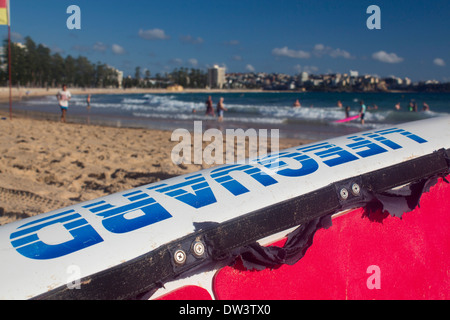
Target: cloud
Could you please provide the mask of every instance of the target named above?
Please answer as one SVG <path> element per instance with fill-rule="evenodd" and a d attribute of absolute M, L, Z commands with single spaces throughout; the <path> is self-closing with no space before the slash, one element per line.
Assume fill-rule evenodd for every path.
<path fill-rule="evenodd" d="M 155 29 L 151 29 L 147 30 L 140 29 L 138 33 L 139 37 L 140 37 L 147 40 L 163 40 L 171 38 L 169 36 L 165 34 L 164 30 L 156 28 Z"/>
<path fill-rule="evenodd" d="M 192 58 L 188 60 L 189 64 L 194 67 L 197 67 L 198 65 L 198 60 L 194 58 Z"/>
<path fill-rule="evenodd" d="M 125 50 L 123 47 L 117 44 L 113 44 L 111 47 L 112 50 L 114 54 L 119 55 L 121 55 L 125 54 L 126 51 Z"/>
<path fill-rule="evenodd" d="M 248 72 L 254 72 L 255 70 L 255 69 L 251 64 L 247 64 L 245 68 Z"/>
<path fill-rule="evenodd" d="M 336 58 L 341 57 L 347 59 L 352 59 L 353 57 L 348 51 L 340 49 L 341 48 L 333 49 L 332 47 L 326 46 L 322 44 L 316 44 L 314 47 L 313 54 L 318 57 L 320 57 L 326 55 L 331 56 L 329 57 Z"/>
<path fill-rule="evenodd" d="M 326 47 L 322 44 L 316 44 L 314 48 L 314 49 L 315 52 L 319 52 L 324 51 Z"/>
<path fill-rule="evenodd" d="M 395 63 L 399 63 L 403 61 L 404 59 L 398 56 L 394 53 L 388 53 L 384 51 L 378 51 L 380 52 L 373 53 L 372 58 L 381 62 L 387 63 L 391 63 L 391 64 Z"/>
<path fill-rule="evenodd" d="M 206 66 L 205 64 L 206 68 L 212 68 L 214 66 L 218 66 L 222 68 L 228 69 L 226 64 L 224 63 L 215 62 L 211 64 L 206 64 Z"/>
<path fill-rule="evenodd" d="M 320 44 L 316 44 L 313 49 L 312 53 L 304 51 L 299 49 L 298 51 L 290 49 L 286 46 L 282 48 L 276 48 L 271 51 L 274 56 L 284 56 L 292 58 L 302 59 L 306 59 L 310 58 L 312 54 L 317 57 L 328 56 L 334 58 L 338 58 L 353 59 L 354 57 L 347 51 L 339 48 L 335 49 L 331 47 Z"/>
<path fill-rule="evenodd" d="M 181 66 L 183 64 L 183 60 L 179 58 L 174 58 L 169 60 L 169 64 L 177 66 Z"/>
<path fill-rule="evenodd" d="M 96 42 L 93 46 L 93 50 L 96 51 L 101 52 L 105 52 L 107 49 L 107 45 L 103 44 L 105 43 L 100 42 Z"/>
<path fill-rule="evenodd" d="M 241 43 L 237 40 L 232 40 L 228 41 L 225 41 L 224 43 L 225 45 L 234 46 L 238 45 Z"/>
<path fill-rule="evenodd" d="M 180 40 L 184 43 L 195 44 L 201 44 L 205 41 L 200 37 L 195 38 L 190 35 L 185 35 L 187 36 L 180 36 Z"/>
<path fill-rule="evenodd" d="M 11 40 L 14 42 L 19 41 L 21 41 L 25 38 L 19 33 L 15 32 L 11 32 Z"/>
<path fill-rule="evenodd" d="M 64 50 L 57 46 L 52 46 L 51 51 L 55 53 L 62 54 L 65 52 Z"/>
<path fill-rule="evenodd" d="M 244 59 L 239 55 L 235 55 L 231 58 L 235 61 L 241 61 Z"/>
<path fill-rule="evenodd" d="M 351 59 L 352 57 L 350 53 L 348 51 L 342 50 L 338 48 L 331 51 L 329 55 L 334 58 L 339 57 L 341 57 L 347 59 Z"/>
<path fill-rule="evenodd" d="M 88 52 L 92 49 L 88 46 L 80 45 L 74 45 L 70 48 L 73 50 L 81 52 Z"/>
<path fill-rule="evenodd" d="M 298 64 L 293 67 L 294 69 L 297 73 L 306 72 L 311 74 L 316 72 L 320 69 L 318 67 L 314 66 L 302 66 Z"/>
<path fill-rule="evenodd" d="M 300 50 L 297 51 L 295 50 L 290 49 L 286 46 L 282 48 L 274 48 L 272 51 L 272 55 L 277 56 L 283 56 L 293 58 L 302 59 L 306 59 L 310 58 L 310 53 Z"/>
<path fill-rule="evenodd" d="M 438 66 L 444 67 L 446 64 L 444 60 L 440 58 L 437 58 L 433 60 L 433 63 Z"/>

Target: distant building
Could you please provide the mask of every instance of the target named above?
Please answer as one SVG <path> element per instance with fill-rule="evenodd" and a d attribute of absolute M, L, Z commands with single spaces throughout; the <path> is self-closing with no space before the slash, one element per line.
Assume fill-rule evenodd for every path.
<path fill-rule="evenodd" d="M 121 88 L 122 88 L 123 82 L 123 72 L 111 66 L 108 66 L 108 68 L 112 71 L 111 78 L 108 80 L 113 80 L 117 81 L 118 87 Z"/>
<path fill-rule="evenodd" d="M 349 75 L 350 73 L 350 78 L 349 83 L 352 87 L 353 86 L 357 84 L 357 79 L 359 76 L 359 72 L 357 71 L 350 70 Z"/>
<path fill-rule="evenodd" d="M 117 71 L 117 75 L 118 87 L 121 88 L 122 88 L 123 80 L 123 72 L 118 70 Z"/>
<path fill-rule="evenodd" d="M 299 75 L 298 79 L 298 83 L 300 86 L 307 82 L 309 79 L 309 74 L 307 72 L 303 72 Z"/>
<path fill-rule="evenodd" d="M 332 77 L 331 81 L 331 85 L 335 87 L 336 87 L 342 84 L 341 74 L 337 74 L 333 77 Z"/>
<path fill-rule="evenodd" d="M 357 71 L 350 70 L 350 77 L 358 78 L 357 77 L 359 76 L 359 72 Z"/>
<path fill-rule="evenodd" d="M 222 89 L 226 81 L 225 78 L 225 68 L 219 67 L 218 65 L 214 65 L 214 67 L 208 69 L 208 73 L 207 82 L 209 88 L 217 88 Z"/>

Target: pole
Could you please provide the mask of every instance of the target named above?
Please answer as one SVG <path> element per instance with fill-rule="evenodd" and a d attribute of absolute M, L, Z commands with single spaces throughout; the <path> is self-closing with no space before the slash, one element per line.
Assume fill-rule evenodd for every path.
<path fill-rule="evenodd" d="M 10 26 L 8 23 L 8 49 L 9 55 L 8 53 L 9 67 L 9 110 L 10 120 L 12 120 L 12 85 L 11 66 L 11 45 Z"/>

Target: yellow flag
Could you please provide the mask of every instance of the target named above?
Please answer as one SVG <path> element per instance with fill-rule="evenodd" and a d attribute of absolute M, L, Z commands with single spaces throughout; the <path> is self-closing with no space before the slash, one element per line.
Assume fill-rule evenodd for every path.
<path fill-rule="evenodd" d="M 9 12 L 9 0 L 0 0 L 0 25 L 10 25 Z"/>

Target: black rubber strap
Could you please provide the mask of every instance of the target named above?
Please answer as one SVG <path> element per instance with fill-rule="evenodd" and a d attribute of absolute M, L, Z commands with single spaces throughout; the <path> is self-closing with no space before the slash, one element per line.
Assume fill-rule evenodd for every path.
<path fill-rule="evenodd" d="M 296 226 L 329 213 L 337 211 L 343 207 L 347 208 L 351 207 L 351 203 L 361 203 L 363 193 L 359 197 L 351 195 L 351 185 L 355 182 L 362 188 L 372 192 L 379 193 L 392 188 L 438 174 L 446 172 L 448 168 L 445 149 L 438 152 L 365 174 L 338 182 L 315 191 L 253 212 L 242 217 L 235 218 L 219 225 L 214 229 L 207 232 L 205 236 L 212 250 L 212 256 L 218 259 L 233 249 L 286 229 Z M 343 200 L 338 193 L 344 186 L 349 193 L 347 200 Z"/>
<path fill-rule="evenodd" d="M 132 260 L 98 273 L 81 279 L 81 289 L 69 289 L 65 286 L 54 289 L 35 298 L 38 299 L 128 299 L 136 297 L 141 293 L 157 289 L 165 282 L 207 266 L 212 262 L 229 257 L 231 252 L 242 246 L 248 245 L 264 237 L 338 211 L 360 205 L 364 200 L 364 191 L 356 195 L 352 194 L 351 188 L 355 183 L 363 189 L 372 192 L 382 192 L 409 183 L 437 175 L 445 175 L 449 174 L 450 158 L 450 151 L 442 149 L 434 153 L 400 163 L 392 166 L 334 183 L 318 190 L 252 212 L 222 223 L 205 223 L 193 234 L 177 240 Z M 200 241 L 206 245 L 206 253 L 201 257 L 194 256 L 190 251 L 191 244 L 196 241 Z M 186 262 L 182 265 L 178 265 L 173 262 L 173 257 L 177 249 L 183 249 L 187 254 Z M 348 191 L 347 198 L 343 198 L 340 192 L 344 188 Z"/>

